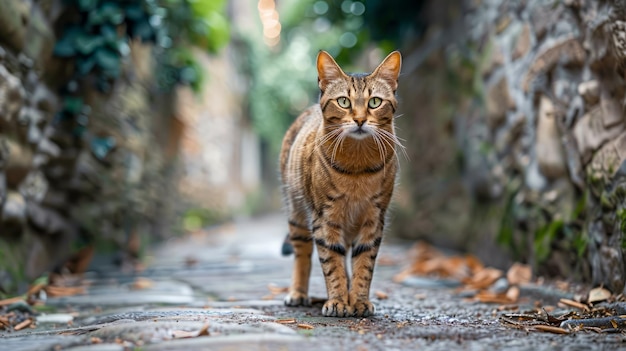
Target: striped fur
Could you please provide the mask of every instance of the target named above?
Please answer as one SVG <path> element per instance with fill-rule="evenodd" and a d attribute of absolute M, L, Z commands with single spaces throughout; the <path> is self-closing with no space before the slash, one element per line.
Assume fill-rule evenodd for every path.
<path fill-rule="evenodd" d="M 325 278 L 328 298 L 322 309 L 324 316 L 367 316 L 373 314 L 375 308 L 369 300 L 369 291 L 377 254 L 382 240 L 386 211 L 392 195 L 397 168 L 396 146 L 399 142 L 395 135 L 393 120 L 397 105 L 395 95 L 401 63 L 400 52 L 393 52 L 370 74 L 345 74 L 328 53 L 321 51 L 316 59 L 321 93 L 319 104 L 312 106 L 297 118 L 284 137 L 280 158 L 280 165 L 286 205 L 288 212 L 289 240 L 294 249 L 295 259 L 292 283 L 285 301 L 286 306 L 309 305 L 308 289 L 313 245 L 317 247 L 319 258 Z M 352 266 L 352 276 L 348 277 L 347 256 Z"/>

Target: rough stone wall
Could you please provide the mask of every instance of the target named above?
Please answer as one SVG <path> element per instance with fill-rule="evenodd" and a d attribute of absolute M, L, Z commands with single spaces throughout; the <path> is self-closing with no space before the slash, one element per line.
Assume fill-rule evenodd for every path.
<path fill-rule="evenodd" d="M 43 0 L 39 1 L 8 0 L 0 2 L 0 293 L 24 289 L 28 282 L 46 272 L 59 267 L 80 249 L 95 243 L 136 255 L 141 243 L 139 237 L 156 235 L 162 226 L 168 204 L 173 201 L 172 195 L 168 195 L 171 159 L 175 155 L 178 142 L 171 110 L 171 96 L 154 92 L 152 47 L 136 43 L 131 44 L 131 54 L 124 65 L 124 77 L 109 94 L 102 94 L 89 84 L 80 84 L 72 95 L 85 101 L 79 120 L 69 124 L 60 119 L 58 112 L 69 103 L 62 92 L 72 86 L 68 84 L 73 69 L 72 62 L 58 59 L 52 53 L 55 42 L 55 32 L 65 9 L 63 0 Z"/>
<path fill-rule="evenodd" d="M 478 149 L 477 143 L 488 145 L 484 159 L 487 166 L 475 172 L 484 172 L 483 177 L 499 187 L 489 197 L 506 199 L 499 239 L 513 247 L 545 271 L 571 277 L 576 273 L 590 274 L 594 283 L 603 284 L 618 292 L 623 291 L 626 280 L 625 232 L 626 182 L 626 122 L 624 113 L 626 85 L 622 68 L 626 34 L 624 4 L 616 1 L 536 1 L 514 2 L 484 1 L 467 16 L 471 39 L 478 44 L 481 60 L 478 72 L 484 88 L 484 113 L 469 125 L 468 135 L 481 136 L 465 141 Z"/>
<path fill-rule="evenodd" d="M 433 20 L 425 39 L 414 47 L 405 48 L 405 61 L 399 91 L 403 116 L 398 123 L 410 154 L 398 196 L 398 232 L 473 251 L 491 264 L 504 264 L 513 260 L 522 260 L 533 264 L 537 272 L 589 280 L 623 292 L 626 281 L 626 123 L 624 108 L 626 104 L 626 5 L 624 1 L 566 0 L 561 1 L 543 0 L 507 1 L 484 0 L 460 2 L 452 7 L 433 0 L 433 14 L 462 14 Z"/>

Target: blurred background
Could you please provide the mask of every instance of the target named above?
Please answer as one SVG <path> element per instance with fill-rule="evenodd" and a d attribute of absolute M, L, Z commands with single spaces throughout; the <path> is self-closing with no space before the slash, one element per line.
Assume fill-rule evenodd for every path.
<path fill-rule="evenodd" d="M 81 271 L 93 255 L 112 254 L 121 266 L 139 259 L 148 245 L 240 218 L 281 211 L 277 166 L 279 148 L 284 132 L 301 111 L 318 100 L 315 58 L 319 49 L 329 51 L 346 71 L 371 71 L 391 50 L 400 50 L 404 58 L 398 93 L 400 104 L 396 125 L 407 151 L 392 210 L 388 240 L 421 241 L 474 254 L 488 264 L 501 268 L 516 260 L 531 264 L 537 274 L 591 281 L 622 292 L 626 278 L 626 139 L 624 111 L 625 86 L 623 65 L 626 54 L 626 18 L 622 1 L 568 0 L 499 1 L 495 0 L 366 0 L 0 0 L 0 295 L 23 291 L 31 281 L 51 270 Z"/>

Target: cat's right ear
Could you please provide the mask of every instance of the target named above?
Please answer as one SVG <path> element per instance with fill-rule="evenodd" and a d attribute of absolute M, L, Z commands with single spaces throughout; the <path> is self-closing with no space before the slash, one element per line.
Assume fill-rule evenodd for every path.
<path fill-rule="evenodd" d="M 326 52 L 322 50 L 318 54 L 317 59 L 318 81 L 319 86 L 322 92 L 326 90 L 326 88 L 331 81 L 342 78 L 346 77 L 345 73 L 341 69 L 331 55 Z"/>

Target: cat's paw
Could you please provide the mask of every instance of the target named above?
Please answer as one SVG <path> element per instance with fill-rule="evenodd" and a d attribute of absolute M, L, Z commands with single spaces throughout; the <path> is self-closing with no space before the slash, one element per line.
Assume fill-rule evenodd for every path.
<path fill-rule="evenodd" d="M 371 316 L 375 313 L 375 308 L 373 304 L 368 300 L 357 300 L 353 303 L 351 303 L 352 316 L 357 317 L 366 317 Z"/>
<path fill-rule="evenodd" d="M 289 292 L 285 298 L 283 303 L 287 306 L 310 306 L 311 302 L 308 296 L 305 294 L 298 292 Z"/>
<path fill-rule="evenodd" d="M 323 305 L 322 312 L 323 315 L 329 317 L 346 317 L 351 315 L 352 311 L 347 303 L 341 300 L 337 299 L 330 299 Z"/>

